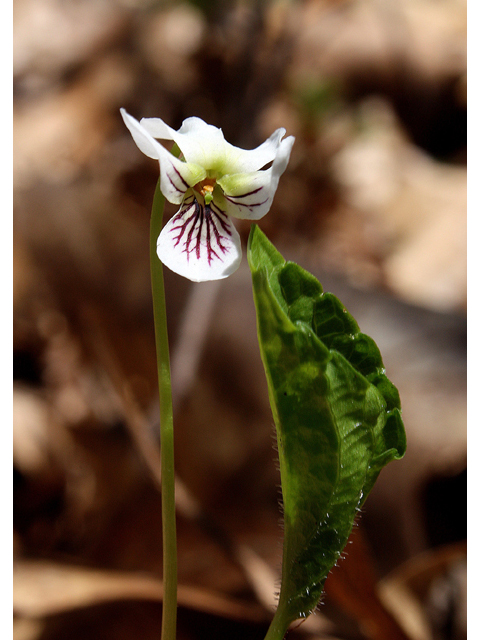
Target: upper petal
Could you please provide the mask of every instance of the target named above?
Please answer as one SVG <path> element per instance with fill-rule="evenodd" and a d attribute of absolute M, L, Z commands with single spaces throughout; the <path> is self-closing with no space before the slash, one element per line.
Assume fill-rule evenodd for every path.
<path fill-rule="evenodd" d="M 257 220 L 263 217 L 270 209 L 280 178 L 287 166 L 295 138 L 291 136 L 281 142 L 276 154 L 272 167 L 266 170 L 225 176 L 217 181 L 223 192 L 223 196 L 216 189 L 214 196 L 217 205 L 230 216 L 245 219 Z"/>
<path fill-rule="evenodd" d="M 125 124 L 129 130 L 135 142 L 140 150 L 146 155 L 151 158 L 159 160 L 161 155 L 161 151 L 162 147 L 137 120 L 127 113 L 125 109 L 121 108 L 120 111 Z"/>
<path fill-rule="evenodd" d="M 181 161 L 164 148 L 160 143 L 156 141 L 148 130 L 139 122 L 125 111 L 121 109 L 123 119 L 139 149 L 148 156 L 159 160 L 160 166 L 160 187 L 163 194 L 169 201 L 175 204 L 181 203 L 188 189 L 206 177 L 206 171 L 202 166 L 194 163 Z"/>
<path fill-rule="evenodd" d="M 245 150 L 230 144 L 225 140 L 222 130 L 206 123 L 198 117 L 191 117 L 184 120 L 180 129 L 176 131 L 159 118 L 143 118 L 140 123 L 154 138 L 174 140 L 182 152 L 187 162 L 199 164 L 207 170 L 215 173 L 219 176 L 227 174 L 244 173 L 259 170 L 275 158 L 282 138 L 285 134 L 285 129 L 279 128 L 264 142 L 254 150 Z"/>
<path fill-rule="evenodd" d="M 141 126 L 151 134 L 154 138 L 166 140 L 175 140 L 174 136 L 178 133 L 168 125 L 160 118 L 142 118 L 140 121 Z"/>
<path fill-rule="evenodd" d="M 155 138 L 174 140 L 183 153 L 186 161 L 200 165 L 208 171 L 220 174 L 226 173 L 225 166 L 229 144 L 225 141 L 222 130 L 208 124 L 198 117 L 190 117 L 185 120 L 179 130 L 175 131 L 158 118 L 143 118 L 141 124 Z"/>
<path fill-rule="evenodd" d="M 239 235 L 230 219 L 213 205 L 205 206 L 197 201 L 194 197 L 190 195 L 180 209 L 163 228 L 157 242 L 157 253 L 162 263 L 175 272 L 196 282 L 220 279 L 225 278 L 236 270 L 240 263 L 242 254 L 241 243 Z"/>

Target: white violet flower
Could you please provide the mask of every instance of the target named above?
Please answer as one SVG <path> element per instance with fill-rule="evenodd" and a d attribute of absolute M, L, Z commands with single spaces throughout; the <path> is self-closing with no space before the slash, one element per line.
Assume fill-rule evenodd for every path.
<path fill-rule="evenodd" d="M 244 150 L 227 143 L 221 130 L 196 117 L 187 118 L 177 132 L 158 118 L 144 118 L 139 122 L 121 108 L 123 119 L 139 149 L 146 155 L 160 162 L 160 189 L 167 200 L 180 206 L 179 210 L 162 229 L 157 242 L 157 254 L 161 261 L 173 271 L 194 281 L 203 281 L 221 279 L 233 273 L 239 266 L 242 253 L 240 237 L 230 218 L 258 220 L 269 211 L 281 176 L 286 169 L 294 141 L 292 135 L 282 140 L 286 132 L 282 127 L 275 132 L 262 144 L 254 150 Z M 174 141 L 181 150 L 184 160 L 175 157 L 160 144 L 157 139 Z M 262 170 L 270 162 L 271 167 Z"/>

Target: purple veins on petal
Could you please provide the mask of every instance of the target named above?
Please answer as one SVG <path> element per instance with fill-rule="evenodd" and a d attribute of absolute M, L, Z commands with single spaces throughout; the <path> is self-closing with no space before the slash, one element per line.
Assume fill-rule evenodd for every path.
<path fill-rule="evenodd" d="M 231 237 L 231 230 L 230 230 L 227 222 L 228 218 L 227 214 L 221 209 L 213 202 L 207 207 L 226 233 Z"/>
<path fill-rule="evenodd" d="M 213 210 L 211 206 L 206 206 L 207 234 L 207 256 L 209 264 L 211 264 L 212 257 L 214 256 L 221 260 L 221 258 L 213 249 L 211 242 L 210 224 L 212 226 L 218 248 L 222 251 L 223 255 L 228 252 L 229 248 L 223 245 L 221 242 L 227 240 L 226 236 L 222 235 L 217 226 L 217 222 L 228 236 L 232 235 L 225 221 Z M 218 210 L 224 215 L 222 211 Z"/>
<path fill-rule="evenodd" d="M 172 167 L 177 175 L 180 179 L 183 184 L 186 188 L 185 190 L 189 188 L 189 186 L 187 182 L 184 179 L 181 174 L 176 167 L 172 164 Z"/>
<path fill-rule="evenodd" d="M 174 246 L 177 247 L 181 243 L 181 251 L 186 254 L 188 261 L 192 253 L 199 261 L 202 257 L 202 249 L 206 249 L 206 256 L 209 266 L 215 258 L 223 262 L 221 254 L 225 255 L 229 250 L 228 241 L 232 233 L 227 223 L 228 218 L 224 212 L 213 204 L 204 206 L 192 197 L 190 201 L 186 202 L 187 206 L 181 210 L 174 216 L 170 230 L 173 235 Z"/>
<path fill-rule="evenodd" d="M 197 213 L 196 209 L 197 209 L 198 204 L 195 200 L 184 209 L 182 209 L 174 216 L 173 221 L 174 223 L 179 222 L 179 224 L 171 227 L 170 232 L 173 233 L 179 231 L 178 235 L 174 237 L 174 247 L 178 246 L 186 230 L 189 223 L 193 220 L 193 226 L 195 225 L 195 221 Z M 193 213 L 190 217 L 186 218 L 186 217 L 193 208 Z"/>
<path fill-rule="evenodd" d="M 254 194 L 259 192 L 260 191 L 264 188 L 263 185 L 259 187 L 258 188 L 246 193 L 233 196 L 230 196 L 230 198 L 235 198 L 235 199 L 247 197 Z"/>
<path fill-rule="evenodd" d="M 229 201 L 236 206 L 241 207 L 243 207 L 251 211 L 254 207 L 262 206 L 263 205 L 268 201 L 268 197 L 264 200 L 260 202 L 247 204 L 240 202 L 236 202 L 236 198 L 244 197 L 247 195 L 252 195 L 250 194 L 245 194 L 245 196 L 229 196 L 225 194 L 224 197 Z"/>
<path fill-rule="evenodd" d="M 172 178 L 172 177 L 169 172 L 167 175 L 168 179 L 171 184 L 178 192 L 183 194 L 188 190 L 189 186 L 180 173 L 173 164 L 171 164 L 171 168 L 172 168 L 176 175 L 181 181 L 185 188 L 183 189 L 178 186 Z"/>
<path fill-rule="evenodd" d="M 201 236 L 201 231 L 203 223 L 203 214 L 202 207 L 197 203 L 195 203 L 195 212 L 193 216 L 194 221 L 188 233 L 184 250 L 189 258 L 190 253 L 196 249 L 197 260 L 200 255 L 200 249 L 199 244 Z M 190 247 L 195 230 L 195 228 L 199 222 L 199 227 L 197 231 L 197 237 L 196 246 Z"/>

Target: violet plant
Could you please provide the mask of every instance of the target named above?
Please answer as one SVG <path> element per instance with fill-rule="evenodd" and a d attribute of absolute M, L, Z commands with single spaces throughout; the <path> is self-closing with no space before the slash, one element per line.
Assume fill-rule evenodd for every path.
<path fill-rule="evenodd" d="M 257 332 L 277 434 L 284 519 L 282 579 L 278 605 L 265 640 L 282 640 L 292 622 L 307 617 L 318 605 L 326 577 L 340 556 L 350 534 L 356 516 L 384 465 L 405 455 L 406 441 L 397 389 L 386 376 L 380 352 L 374 341 L 359 330 L 358 324 L 333 294 L 324 292 L 317 279 L 295 263 L 286 261 L 256 225 L 252 225 L 247 249 L 257 318 Z M 163 569 L 164 590 L 161 640 L 175 640 L 177 608 L 177 565 L 174 478 L 174 449 L 172 396 L 162 263 L 173 271 L 195 282 L 225 278 L 238 268 L 242 255 L 241 242 L 231 218 L 258 220 L 269 211 L 281 176 L 287 167 L 294 139 L 280 128 L 255 150 L 242 150 L 226 142 L 221 130 L 195 117 L 186 119 L 177 132 L 157 117 L 138 121 L 122 109 L 122 117 L 140 151 L 160 163 L 160 176 L 154 196 L 150 227 L 150 259 L 159 385 L 162 482 Z M 163 225 L 164 199 L 181 206 L 169 222 Z M 174 141 L 171 153 L 156 139 Z"/>

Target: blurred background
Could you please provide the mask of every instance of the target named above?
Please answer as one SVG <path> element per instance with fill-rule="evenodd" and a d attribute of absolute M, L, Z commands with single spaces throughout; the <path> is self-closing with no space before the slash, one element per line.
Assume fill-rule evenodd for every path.
<path fill-rule="evenodd" d="M 259 224 L 287 259 L 298 261 L 336 295 L 381 348 L 388 375 L 400 390 L 408 442 L 407 456 L 384 469 L 358 520 L 344 556 L 327 580 L 324 600 L 317 613 L 289 634 L 289 638 L 344 640 L 464 640 L 466 628 L 466 0 L 178 0 L 14 0 L 14 16 L 14 320 L 13 460 L 14 464 L 14 640 L 122 640 L 158 638 L 161 618 L 162 576 L 157 385 L 148 260 L 148 225 L 159 165 L 139 152 L 119 116 L 122 105 L 136 118 L 159 116 L 176 129 L 193 114 L 221 128 L 232 144 L 253 149 L 281 125 L 296 139 L 288 169 L 282 178 L 271 210 Z M 272 615 L 280 570 L 282 533 L 273 422 L 257 342 L 249 271 L 245 257 L 239 270 L 227 280 L 195 285 L 166 270 L 176 437 L 179 568 L 179 640 L 263 638 Z M 250 225 L 237 224 L 245 244 Z"/>

